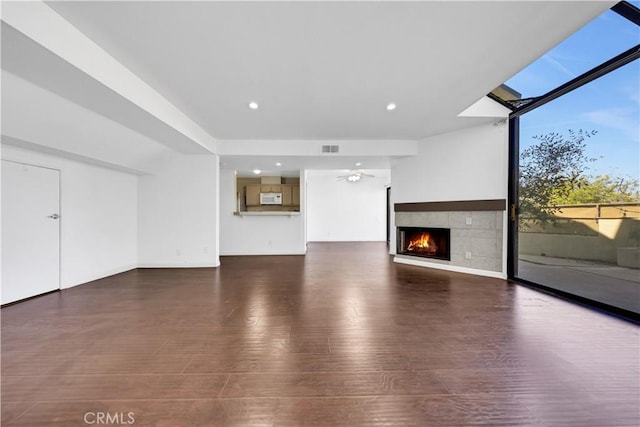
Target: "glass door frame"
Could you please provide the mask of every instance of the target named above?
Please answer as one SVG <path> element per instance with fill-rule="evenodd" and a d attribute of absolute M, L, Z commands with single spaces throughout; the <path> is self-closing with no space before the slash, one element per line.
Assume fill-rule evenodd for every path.
<path fill-rule="evenodd" d="M 508 279 L 552 294 L 610 312 L 640 323 L 640 315 L 635 313 L 546 286 L 542 284 L 529 281 L 518 276 L 518 262 L 519 258 L 518 245 L 519 190 L 519 176 L 520 116 L 570 92 L 619 68 L 640 58 L 640 44 L 639 44 L 541 96 L 524 100 L 515 108 L 511 107 L 512 112 L 509 116 L 508 171 L 508 180 L 507 275 Z M 611 9 L 640 26 L 640 10 L 624 1 L 615 5 Z"/>

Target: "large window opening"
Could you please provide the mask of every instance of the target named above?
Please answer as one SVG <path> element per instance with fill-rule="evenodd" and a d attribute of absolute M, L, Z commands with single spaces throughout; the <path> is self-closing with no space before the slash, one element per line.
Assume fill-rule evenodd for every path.
<path fill-rule="evenodd" d="M 640 74 L 640 26 L 640 11 L 633 5 L 623 2 L 596 19 L 573 36 L 506 83 L 533 100 L 516 108 L 511 117 L 511 211 L 509 275 L 513 278 L 595 303 L 634 316 L 640 314 L 640 88 L 637 81 Z M 623 5 L 627 18 L 613 11 Z M 603 34 L 593 44 L 594 34 Z M 586 65 L 594 67 L 589 71 L 580 68 Z"/>

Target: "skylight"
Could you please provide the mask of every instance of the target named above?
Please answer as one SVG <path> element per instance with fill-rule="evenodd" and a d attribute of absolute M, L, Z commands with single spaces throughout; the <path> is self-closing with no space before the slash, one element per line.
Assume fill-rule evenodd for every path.
<path fill-rule="evenodd" d="M 540 96 L 584 73 L 613 57 L 622 53 L 640 43 L 640 27 L 612 10 L 608 10 L 507 81 L 505 84 L 521 93 L 523 98 Z M 639 2 L 629 2 L 638 7 Z"/>

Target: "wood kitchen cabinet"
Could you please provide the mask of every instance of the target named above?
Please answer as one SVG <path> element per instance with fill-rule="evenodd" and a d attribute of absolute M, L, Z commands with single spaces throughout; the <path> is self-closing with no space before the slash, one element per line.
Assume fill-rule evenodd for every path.
<path fill-rule="evenodd" d="M 261 185 L 247 185 L 245 188 L 245 198 L 246 206 L 260 206 L 260 201 Z"/>
<path fill-rule="evenodd" d="M 266 193 L 281 193 L 282 191 L 282 185 L 278 184 L 261 184 L 260 187 L 261 192 Z"/>
<path fill-rule="evenodd" d="M 300 206 L 300 189 L 299 185 L 293 185 L 292 188 L 292 205 Z"/>
<path fill-rule="evenodd" d="M 283 184 L 282 187 L 282 196 L 283 206 L 300 206 L 300 189 L 299 185 Z"/>
<path fill-rule="evenodd" d="M 285 206 L 289 206 L 293 205 L 292 198 L 292 185 L 288 185 L 284 184 L 286 185 L 282 185 L 282 205 Z"/>

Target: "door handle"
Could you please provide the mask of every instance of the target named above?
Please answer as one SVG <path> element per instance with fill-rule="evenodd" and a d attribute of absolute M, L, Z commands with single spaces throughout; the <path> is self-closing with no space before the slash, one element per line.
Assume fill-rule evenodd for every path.
<path fill-rule="evenodd" d="M 517 209 L 515 204 L 511 204 L 510 215 L 510 220 L 512 221 L 516 221 L 517 217 Z"/>
<path fill-rule="evenodd" d="M 52 219 L 56 219 L 61 218 L 59 217 L 61 216 L 56 213 L 53 214 L 47 217 Z"/>

